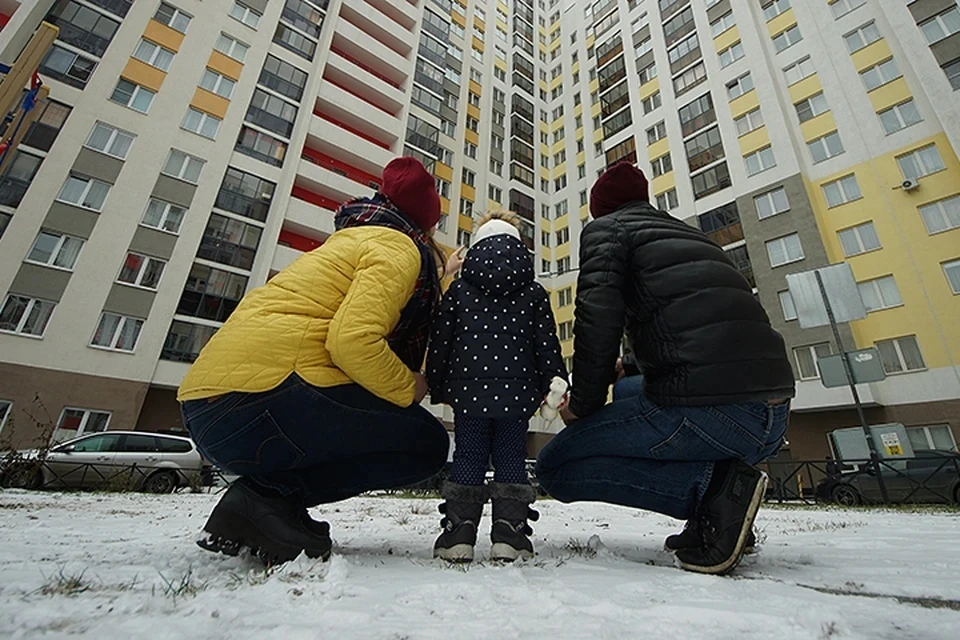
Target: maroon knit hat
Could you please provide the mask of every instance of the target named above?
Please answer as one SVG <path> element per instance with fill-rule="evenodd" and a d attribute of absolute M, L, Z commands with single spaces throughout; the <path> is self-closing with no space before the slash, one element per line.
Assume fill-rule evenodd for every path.
<path fill-rule="evenodd" d="M 590 213 L 595 219 L 614 212 L 622 206 L 630 202 L 639 201 L 649 202 L 648 182 L 643 172 L 627 161 L 621 161 L 604 172 L 592 187 L 590 195 Z"/>
<path fill-rule="evenodd" d="M 428 231 L 439 222 L 441 215 L 441 205 L 434 178 L 415 157 L 400 157 L 391 160 L 383 170 L 381 192 L 414 223 L 424 231 Z"/>

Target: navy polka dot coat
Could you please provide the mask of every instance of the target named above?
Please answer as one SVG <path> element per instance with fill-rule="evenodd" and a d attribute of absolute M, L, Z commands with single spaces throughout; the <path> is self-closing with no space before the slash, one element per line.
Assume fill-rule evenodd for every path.
<path fill-rule="evenodd" d="M 496 419 L 529 419 L 541 405 L 553 376 L 567 377 L 556 333 L 555 322 L 547 292 L 534 278 L 532 256 L 520 240 L 506 234 L 487 237 L 469 250 L 460 276 L 444 295 L 432 332 L 427 364 L 427 373 L 432 403 L 451 405 L 458 415 Z"/>

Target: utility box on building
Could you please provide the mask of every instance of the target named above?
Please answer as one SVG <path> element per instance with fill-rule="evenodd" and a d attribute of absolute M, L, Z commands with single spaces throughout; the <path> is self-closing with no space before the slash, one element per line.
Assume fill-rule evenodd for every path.
<path fill-rule="evenodd" d="M 869 431 L 873 439 L 877 453 L 881 459 L 895 459 L 914 458 L 915 454 L 905 428 L 901 423 L 889 423 L 870 426 Z M 847 461 L 860 461 L 869 460 L 871 456 L 870 448 L 863 429 L 859 427 L 853 427 L 830 432 L 829 436 L 835 456 L 838 460 Z"/>

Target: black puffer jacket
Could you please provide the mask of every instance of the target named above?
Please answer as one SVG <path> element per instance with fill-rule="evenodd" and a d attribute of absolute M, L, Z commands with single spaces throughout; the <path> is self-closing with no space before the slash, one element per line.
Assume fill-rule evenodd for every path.
<path fill-rule="evenodd" d="M 432 403 L 452 405 L 458 415 L 499 419 L 529 419 L 540 406 L 554 376 L 566 377 L 548 294 L 534 278 L 532 257 L 520 240 L 508 235 L 496 235 L 481 241 L 469 251 L 464 264 L 461 278 L 454 282 L 445 295 L 432 332 L 427 363 L 427 373 Z"/>
<path fill-rule="evenodd" d="M 645 394 L 661 405 L 699 405 L 726 404 L 794 397 L 794 379 L 782 337 L 771 326 L 766 312 L 753 295 L 752 289 L 721 248 L 696 229 L 644 202 L 634 202 L 588 224 L 581 235 L 580 268 L 576 305 L 574 371 L 570 410 L 579 417 L 590 415 L 605 404 L 624 330 L 645 381 Z"/>

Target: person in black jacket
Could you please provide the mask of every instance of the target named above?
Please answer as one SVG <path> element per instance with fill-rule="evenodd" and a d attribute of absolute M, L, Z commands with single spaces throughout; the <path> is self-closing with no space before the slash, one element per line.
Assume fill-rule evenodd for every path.
<path fill-rule="evenodd" d="M 766 488 L 766 476 L 752 466 L 776 453 L 784 437 L 795 384 L 785 347 L 748 283 L 722 249 L 697 229 L 651 206 L 644 174 L 628 162 L 610 167 L 592 188 L 590 207 L 594 219 L 582 231 L 575 315 L 575 345 L 572 388 L 568 404 L 560 410 L 567 426 L 539 454 L 537 473 L 541 486 L 560 501 L 596 500 L 651 510 L 688 521 L 683 533 L 666 540 L 684 569 L 721 575 L 733 569 L 751 543 L 753 521 Z M 617 360 L 625 333 L 634 358 Z M 614 383 L 613 403 L 605 406 L 610 384 Z"/>
<path fill-rule="evenodd" d="M 536 520 L 538 514 L 528 507 L 536 499 L 526 471 L 526 436 L 529 420 L 540 407 L 554 377 L 567 378 L 548 295 L 534 277 L 532 256 L 521 240 L 514 214 L 491 214 L 479 228 L 464 263 L 462 273 L 445 294 L 432 333 L 426 371 L 433 404 L 450 404 L 455 412 L 455 452 L 450 476 L 441 489 L 445 502 L 441 507 L 443 532 L 436 541 L 434 555 L 456 563 L 472 561 L 478 525 L 488 495 L 493 499 L 492 559 L 509 561 L 534 555 L 527 519 Z M 483 484 L 492 454 L 495 474 L 489 489 Z"/>

